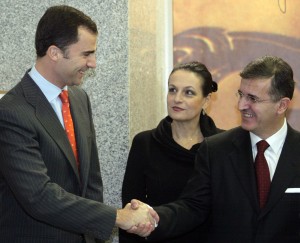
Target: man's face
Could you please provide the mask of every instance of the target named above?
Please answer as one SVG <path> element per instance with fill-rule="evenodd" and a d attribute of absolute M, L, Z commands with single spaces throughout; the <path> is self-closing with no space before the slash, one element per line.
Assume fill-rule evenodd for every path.
<path fill-rule="evenodd" d="M 275 102 L 271 100 L 269 93 L 270 88 L 271 84 L 271 78 L 267 79 L 242 79 L 241 82 L 240 87 L 238 91 L 239 95 L 238 108 L 241 113 L 241 125 L 243 129 L 250 131 L 262 138 L 265 139 L 277 132 L 281 127 L 283 123 L 282 115 L 279 111 L 280 101 Z"/>
<path fill-rule="evenodd" d="M 78 85 L 82 83 L 82 80 L 86 71 L 90 68 L 96 68 L 96 59 L 95 54 L 97 42 L 97 36 L 84 28 L 78 28 L 78 35 L 79 39 L 77 43 L 72 44 L 68 47 L 66 51 L 61 53 L 61 57 L 58 61 L 56 67 L 56 74 L 58 79 L 57 82 L 60 87 L 64 87 L 66 85 L 70 86 L 74 85 Z"/>

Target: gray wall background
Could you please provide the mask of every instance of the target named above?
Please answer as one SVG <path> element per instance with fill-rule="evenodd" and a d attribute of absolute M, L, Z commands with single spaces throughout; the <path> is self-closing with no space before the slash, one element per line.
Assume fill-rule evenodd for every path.
<path fill-rule="evenodd" d="M 35 60 L 34 38 L 37 23 L 44 12 L 49 6 L 60 4 L 66 4 L 77 8 L 81 10 L 91 17 L 97 23 L 100 35 L 98 40 L 97 59 L 97 66 L 95 74 L 87 79 L 82 87 L 89 93 L 92 105 L 95 127 L 97 135 L 98 148 L 104 185 L 104 199 L 106 204 L 117 207 L 121 207 L 120 198 L 121 185 L 126 161 L 128 153 L 129 141 L 128 96 L 128 35 L 128 0 L 91 0 L 87 1 L 71 0 L 67 1 L 57 0 L 50 0 L 46 1 L 34 0 L 29 1 L 19 0 L 0 0 L 0 24 L 1 28 L 0 47 L 0 90 L 8 90 L 13 87 L 30 67 L 34 64 Z M 117 242 L 116 231 L 109 242 Z"/>

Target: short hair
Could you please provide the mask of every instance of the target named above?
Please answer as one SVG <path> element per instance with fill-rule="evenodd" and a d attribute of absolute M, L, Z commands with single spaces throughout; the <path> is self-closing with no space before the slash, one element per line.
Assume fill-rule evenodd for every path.
<path fill-rule="evenodd" d="M 79 10 L 69 6 L 63 5 L 49 7 L 40 20 L 37 27 L 35 39 L 35 45 L 37 57 L 43 57 L 46 53 L 50 45 L 54 45 L 61 49 L 64 53 L 68 46 L 78 41 L 78 28 L 82 27 L 86 29 L 92 33 L 96 35 L 98 34 L 97 26 L 95 22 L 88 16 Z"/>
<path fill-rule="evenodd" d="M 204 64 L 197 61 L 191 61 L 193 62 L 184 63 L 176 65 L 171 72 L 171 74 L 179 70 L 183 70 L 194 73 L 195 74 L 204 81 L 201 87 L 202 88 L 202 92 L 204 97 L 207 97 L 210 93 L 215 92 L 218 90 L 218 85 L 214 80 L 213 82 L 212 76 L 208 69 L 207 68 Z"/>
<path fill-rule="evenodd" d="M 293 79 L 293 71 L 289 64 L 282 59 L 278 57 L 274 56 L 263 56 L 265 57 L 258 58 L 250 62 L 243 70 L 240 74 L 241 78 L 246 79 L 264 79 L 271 78 L 271 86 L 269 92 L 270 97 L 274 101 L 279 101 L 281 98 L 286 97 L 292 99 L 294 91 L 295 86 L 295 82 Z"/>

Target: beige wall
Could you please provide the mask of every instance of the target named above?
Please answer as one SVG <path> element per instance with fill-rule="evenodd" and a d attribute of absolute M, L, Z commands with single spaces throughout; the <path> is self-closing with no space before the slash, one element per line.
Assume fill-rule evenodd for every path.
<path fill-rule="evenodd" d="M 130 141 L 138 132 L 156 127 L 158 123 L 166 114 L 166 107 L 165 107 L 167 80 L 173 62 L 172 55 L 172 0 L 155 0 L 151 1 L 147 0 L 131 0 L 128 7 L 129 15 L 128 26 L 129 24 L 129 66 L 128 70 L 129 76 L 129 107 Z"/>

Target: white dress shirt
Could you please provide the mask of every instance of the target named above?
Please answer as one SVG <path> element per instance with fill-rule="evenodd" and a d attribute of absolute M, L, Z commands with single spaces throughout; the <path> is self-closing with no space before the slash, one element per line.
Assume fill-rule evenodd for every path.
<path fill-rule="evenodd" d="M 287 127 L 286 118 L 283 125 L 275 134 L 268 138 L 266 140 L 270 146 L 267 148 L 264 154 L 269 168 L 271 182 L 274 175 L 278 162 L 287 133 Z M 257 148 L 256 143 L 263 139 L 250 132 L 251 144 L 252 144 L 253 160 L 254 162 L 257 152 Z"/>

